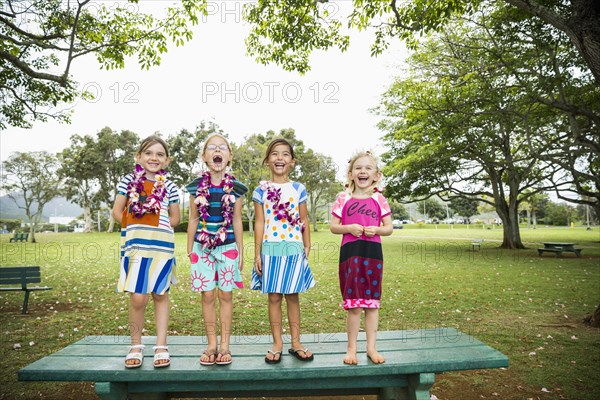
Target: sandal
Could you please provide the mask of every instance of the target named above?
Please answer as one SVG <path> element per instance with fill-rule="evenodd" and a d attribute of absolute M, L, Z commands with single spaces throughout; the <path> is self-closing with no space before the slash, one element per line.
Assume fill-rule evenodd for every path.
<path fill-rule="evenodd" d="M 170 355 L 168 351 L 168 346 L 164 346 L 156 345 L 158 346 L 153 346 L 153 351 L 155 351 L 154 358 L 154 368 L 159 368 L 166 367 L 170 365 Z M 156 353 L 156 350 L 167 350 L 165 351 Z M 160 362 L 162 361 L 167 361 L 165 362 Z"/>
<path fill-rule="evenodd" d="M 129 351 L 125 359 L 125 367 L 129 369 L 138 368 L 142 366 L 143 360 L 143 351 L 145 347 L 145 346 L 141 344 L 139 345 L 134 345 L 130 346 Z M 135 360 L 139 361 L 137 363 L 129 364 L 126 362 L 130 360 Z M 138 352 L 131 352 L 131 350 L 141 350 Z"/>
<path fill-rule="evenodd" d="M 274 359 L 270 359 L 267 357 L 265 357 L 265 362 L 268 364 L 277 364 L 281 362 L 282 353 L 281 351 L 277 351 L 273 352 L 272 350 L 268 350 L 268 353 L 272 354 L 273 358 Z M 276 358 L 274 358 L 278 356 L 280 357 Z"/>
<path fill-rule="evenodd" d="M 216 360 L 217 353 L 216 350 L 209 350 L 208 348 L 203 351 L 203 355 L 205 355 L 207 356 L 209 361 L 202 361 L 202 358 L 200 358 L 200 364 L 206 366 L 215 364 Z M 214 357 L 211 362 L 211 357 Z"/>
<path fill-rule="evenodd" d="M 228 365 L 232 363 L 231 353 L 230 350 L 228 350 L 220 349 L 215 359 L 215 361 L 217 365 Z M 230 357 L 230 359 L 226 361 L 216 361 L 217 359 L 221 359 L 222 360 L 224 356 L 226 356 L 229 355 Z"/>
<path fill-rule="evenodd" d="M 309 355 L 311 356 L 306 356 L 308 352 L 308 348 L 304 348 L 296 349 L 291 348 L 287 351 L 299 360 L 302 361 L 312 361 L 314 358 L 314 354 Z M 303 357 L 298 353 L 303 351 L 306 357 Z"/>

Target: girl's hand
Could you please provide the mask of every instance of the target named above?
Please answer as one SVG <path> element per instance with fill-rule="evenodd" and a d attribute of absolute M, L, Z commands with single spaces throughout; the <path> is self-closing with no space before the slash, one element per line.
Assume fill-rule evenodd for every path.
<path fill-rule="evenodd" d="M 198 262 L 199 258 L 198 254 L 192 251 L 188 252 L 188 257 L 190 261 L 191 264 L 194 264 Z"/>
<path fill-rule="evenodd" d="M 348 225 L 348 229 L 349 233 L 358 238 L 358 237 L 362 236 L 363 232 L 364 232 L 364 228 L 362 225 L 358 224 L 350 224 L 352 225 Z"/>
<path fill-rule="evenodd" d="M 364 227 L 364 233 L 366 237 L 370 238 L 376 236 L 377 234 L 378 227 L 374 226 L 367 226 L 369 227 Z"/>
<path fill-rule="evenodd" d="M 309 256 L 309 255 L 311 247 L 304 247 L 305 255 L 308 260 Z"/>
<path fill-rule="evenodd" d="M 255 258 L 254 265 L 254 269 L 259 276 L 263 275 L 262 274 L 262 265 L 261 258 L 259 257 L 257 258 Z"/>

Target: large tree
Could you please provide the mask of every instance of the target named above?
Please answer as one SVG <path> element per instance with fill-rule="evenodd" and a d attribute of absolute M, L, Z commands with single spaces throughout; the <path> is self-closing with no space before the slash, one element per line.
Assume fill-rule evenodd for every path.
<path fill-rule="evenodd" d="M 450 202 L 450 208 L 457 214 L 462 217 L 466 219 L 465 223 L 470 223 L 470 218 L 477 214 L 479 202 L 475 199 L 467 197 L 459 197 L 453 198 Z"/>
<path fill-rule="evenodd" d="M 337 166 L 330 157 L 313 151 L 312 149 L 308 149 L 304 155 L 299 167 L 302 173 L 301 178 L 302 183 L 306 186 L 308 195 L 308 206 L 310 219 L 313 223 L 313 230 L 317 233 L 317 222 L 319 210 L 331 203 L 335 200 L 337 194 L 343 190 L 343 185 L 336 179 Z M 325 218 L 330 219 L 329 215 Z"/>
<path fill-rule="evenodd" d="M 44 206 L 53 199 L 59 196 L 61 192 L 61 183 L 57 173 L 59 166 L 57 156 L 44 151 L 39 152 L 13 153 L 8 160 L 2 163 L 3 174 L 2 179 L 2 190 L 16 203 L 18 207 L 24 210 L 29 222 L 29 230 L 32 242 L 36 243 L 35 234 L 36 228 L 41 222 Z"/>
<path fill-rule="evenodd" d="M 102 158 L 102 154 L 97 151 L 96 143 L 93 137 L 88 135 L 84 136 L 76 135 L 71 136 L 71 145 L 62 151 L 60 159 L 61 166 L 59 172 L 60 177 L 64 179 L 65 183 L 64 188 L 64 194 L 69 201 L 72 201 L 83 208 L 84 232 L 92 232 L 92 210 L 99 207 L 100 175 L 106 165 L 106 161 Z"/>
<path fill-rule="evenodd" d="M 193 38 L 189 25 L 198 23 L 198 15 L 206 13 L 207 0 L 181 0 L 178 5 L 169 6 L 164 9 L 160 18 L 142 11 L 142 4 L 136 0 L 121 2 L 99 2 L 88 0 L 75 1 L 51 0 L 7 0 L 0 10 L 0 100 L 0 131 L 8 125 L 29 128 L 35 120 L 44 121 L 51 118 L 69 122 L 70 113 L 63 110 L 78 97 L 90 97 L 91 95 L 82 91 L 72 76 L 72 67 L 78 58 L 89 55 L 96 58 L 102 69 L 124 68 L 126 57 L 135 57 L 142 69 L 161 64 L 161 54 L 166 52 L 169 40 L 179 46 Z"/>
<path fill-rule="evenodd" d="M 534 20 L 526 19 L 513 23 L 512 10 L 492 9 L 448 26 L 446 32 L 425 42 L 409 61 L 408 78 L 397 80 L 384 97 L 380 112 L 386 117 L 380 126 L 387 132 L 386 141 L 391 150 L 387 155 L 388 189 L 398 197 L 414 196 L 424 198 L 437 194 L 448 199 L 459 196 L 476 196 L 480 201 L 492 204 L 503 222 L 504 236 L 502 248 L 522 248 L 518 223 L 519 204 L 530 196 L 545 189 L 566 187 L 573 182 L 556 163 L 548 162 L 546 156 L 563 147 L 567 136 L 563 134 L 568 128 L 568 120 L 562 111 L 539 100 L 555 97 L 555 79 L 570 88 L 573 99 L 587 98 L 586 87 L 577 84 L 577 78 L 563 72 L 577 67 L 576 58 L 570 55 L 572 48 L 565 45 L 563 39 Z M 550 60 L 540 57 L 548 46 L 553 47 L 556 57 Z"/>
<path fill-rule="evenodd" d="M 99 181 L 100 189 L 97 193 L 97 201 L 111 207 L 115 199 L 117 186 L 120 179 L 125 175 L 133 170 L 134 164 L 134 155 L 137 150 L 139 141 L 138 135 L 133 132 L 128 130 L 124 130 L 118 133 L 110 128 L 106 127 L 97 133 L 95 144 L 95 151 L 104 162 L 100 164 L 97 172 Z M 114 228 L 114 219 L 111 212 L 109 215 L 109 223 L 108 232 L 112 232 Z"/>
<path fill-rule="evenodd" d="M 275 63 L 288 70 L 296 70 L 303 73 L 310 69 L 309 58 L 312 51 L 336 47 L 343 51 L 348 48 L 350 38 L 342 33 L 343 20 L 349 27 L 361 30 L 371 27 L 375 29 L 375 40 L 371 49 L 371 55 L 379 54 L 388 47 L 390 40 L 397 38 L 404 40 L 411 47 L 415 48 L 421 35 L 433 31 L 442 31 L 453 16 L 471 12 L 479 6 L 494 3 L 489 0 L 413 0 L 409 1 L 387 0 L 353 0 L 349 15 L 342 15 L 344 3 L 325 0 L 298 0 L 291 3 L 285 0 L 259 0 L 257 4 L 249 4 L 246 9 L 245 17 L 252 27 L 247 42 L 249 53 L 262 63 Z M 521 10 L 556 30 L 565 33 L 600 85 L 600 3 L 595 0 L 503 0 L 508 4 Z"/>

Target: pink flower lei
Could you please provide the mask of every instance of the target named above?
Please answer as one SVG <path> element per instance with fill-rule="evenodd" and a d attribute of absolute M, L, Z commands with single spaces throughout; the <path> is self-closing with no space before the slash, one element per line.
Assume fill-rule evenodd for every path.
<path fill-rule="evenodd" d="M 162 169 L 156 173 L 155 178 L 156 179 L 151 193 L 143 204 L 140 204 L 140 195 L 144 189 L 144 181 L 146 181 L 146 172 L 142 166 L 137 163 L 134 172 L 133 171 L 134 179 L 128 183 L 128 195 L 130 202 L 130 209 L 135 218 L 141 218 L 144 214 L 149 213 L 159 214 L 162 206 L 162 202 L 166 194 L 165 181 L 166 183 L 166 171 Z"/>
<path fill-rule="evenodd" d="M 202 227 L 196 236 L 196 240 L 201 243 L 202 247 L 212 249 L 225 242 L 227 235 L 227 231 L 232 224 L 233 214 L 233 206 L 235 202 L 235 196 L 232 194 L 234 177 L 227 173 L 224 174 L 223 185 L 224 194 L 221 199 L 221 213 L 223 221 L 217 232 L 209 232 L 206 228 L 206 221 L 209 217 L 209 209 L 210 205 L 208 201 L 209 194 L 209 189 L 211 185 L 211 174 L 207 171 L 200 176 L 196 193 L 196 198 L 194 202 L 197 205 L 199 216 L 202 220 Z"/>
<path fill-rule="evenodd" d="M 263 190 L 267 190 L 267 200 L 268 200 L 274 203 L 272 209 L 275 216 L 279 219 L 284 219 L 288 221 L 291 226 L 299 226 L 302 232 L 304 232 L 305 227 L 299 216 L 294 216 L 297 214 L 290 209 L 290 202 L 280 203 L 281 199 L 281 189 L 273 186 L 271 182 L 267 181 L 260 181 L 260 188 Z"/>

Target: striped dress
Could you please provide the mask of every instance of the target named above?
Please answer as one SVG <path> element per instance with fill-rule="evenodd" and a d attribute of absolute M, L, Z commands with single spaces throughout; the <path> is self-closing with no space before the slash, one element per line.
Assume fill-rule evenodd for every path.
<path fill-rule="evenodd" d="M 306 257 L 300 227 L 290 225 L 288 221 L 279 219 L 273 214 L 273 202 L 267 199 L 267 191 L 259 186 L 253 193 L 253 201 L 262 205 L 265 218 L 265 223 L 261 254 L 262 268 L 262 273 L 260 277 L 253 269 L 251 288 L 255 290 L 259 290 L 263 293 L 275 293 L 288 294 L 304 292 L 316 285 Z M 281 189 L 281 203 L 288 202 L 291 210 L 295 213 L 296 218 L 299 214 L 299 205 L 305 203 L 307 199 L 307 194 L 305 186 L 298 182 L 290 182 L 283 184 L 270 183 L 276 189 Z"/>
<path fill-rule="evenodd" d="M 170 224 L 168 210 L 170 204 L 180 202 L 176 186 L 173 182 L 167 180 L 165 185 L 167 192 L 162 202 L 160 214 L 147 213 L 140 218 L 135 218 L 129 209 L 129 199 L 122 216 L 121 233 L 121 251 L 120 274 L 116 292 L 127 292 L 143 294 L 155 293 L 162 295 L 168 291 L 171 283 L 176 283 L 175 272 L 174 239 L 174 232 Z M 133 174 L 128 174 L 118 183 L 117 192 L 122 195 L 127 196 L 127 188 L 129 183 L 133 178 Z M 140 202 L 144 201 L 151 192 L 154 185 L 153 181 L 145 180 L 144 185 L 144 191 L 140 195 Z"/>

